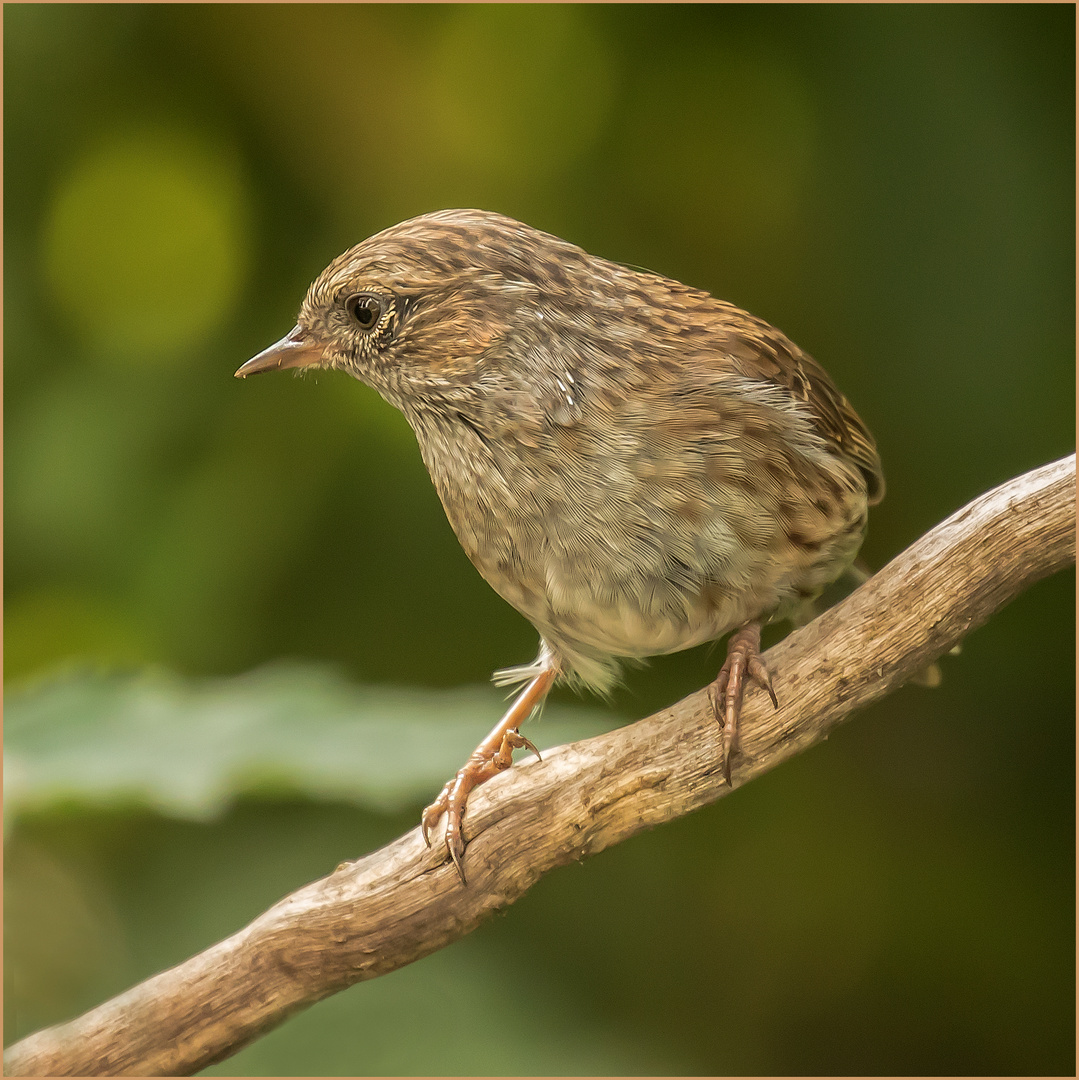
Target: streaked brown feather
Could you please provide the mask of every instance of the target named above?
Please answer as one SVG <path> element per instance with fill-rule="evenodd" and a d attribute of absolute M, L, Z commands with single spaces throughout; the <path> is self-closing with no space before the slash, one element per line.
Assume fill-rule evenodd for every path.
<path fill-rule="evenodd" d="M 738 311 L 738 315 L 757 332 L 745 334 L 745 342 L 756 347 L 751 355 L 743 358 L 746 372 L 765 379 L 788 390 L 812 412 L 823 436 L 858 467 L 866 479 L 868 502 L 872 506 L 884 498 L 885 486 L 881 463 L 875 440 L 862 420 L 819 363 L 780 332 L 747 313 Z"/>

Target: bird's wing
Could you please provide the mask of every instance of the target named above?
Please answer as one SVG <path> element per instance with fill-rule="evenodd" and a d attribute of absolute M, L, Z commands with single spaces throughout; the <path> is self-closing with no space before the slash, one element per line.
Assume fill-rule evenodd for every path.
<path fill-rule="evenodd" d="M 783 388 L 806 406 L 816 420 L 820 433 L 865 475 L 869 504 L 876 504 L 884 497 L 885 485 L 879 454 L 873 437 L 862 420 L 819 363 L 772 326 L 732 307 L 727 314 L 728 331 L 724 333 L 723 351 L 740 374 Z"/>

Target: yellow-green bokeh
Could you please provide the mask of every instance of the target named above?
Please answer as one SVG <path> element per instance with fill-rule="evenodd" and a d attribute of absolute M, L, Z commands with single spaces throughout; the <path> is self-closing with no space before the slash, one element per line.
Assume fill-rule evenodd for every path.
<path fill-rule="evenodd" d="M 57 186 L 43 224 L 42 260 L 47 292 L 75 336 L 103 356 L 119 360 L 160 361 L 182 356 L 185 347 L 204 338 L 229 315 L 243 286 L 250 255 L 247 199 L 236 159 L 213 144 L 179 130 L 159 126 L 102 135 L 76 158 Z"/>
<path fill-rule="evenodd" d="M 591 147 L 614 99 L 616 74 L 612 54 L 590 20 L 587 8 L 549 4 L 536 9 L 518 5 L 496 5 L 489 9 L 472 5 L 456 5 L 438 33 L 425 68 L 430 92 L 431 155 L 477 182 L 502 184 L 507 195 L 521 186 L 532 188 L 549 184 Z"/>

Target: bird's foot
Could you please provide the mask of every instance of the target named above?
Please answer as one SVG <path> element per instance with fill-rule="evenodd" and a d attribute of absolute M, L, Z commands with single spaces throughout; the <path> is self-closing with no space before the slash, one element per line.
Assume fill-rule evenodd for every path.
<path fill-rule="evenodd" d="M 477 748 L 458 772 L 444 787 L 437 799 L 424 810 L 421 819 L 421 831 L 426 844 L 431 847 L 430 834 L 443 813 L 447 814 L 444 841 L 448 855 L 453 862 L 463 884 L 467 884 L 462 863 L 465 846 L 462 831 L 462 819 L 469 794 L 473 789 L 512 765 L 512 754 L 515 749 L 527 747 L 540 759 L 540 753 L 533 743 L 514 729 L 503 734 L 499 747 L 492 753 L 484 752 L 483 746 Z"/>
<path fill-rule="evenodd" d="M 539 751 L 532 742 L 520 734 L 518 728 L 542 702 L 558 674 L 558 668 L 551 666 L 541 671 L 516 698 L 505 715 L 444 788 L 436 800 L 425 809 L 421 817 L 421 832 L 427 847 L 431 846 L 431 834 L 442 815 L 447 815 L 443 838 L 448 856 L 452 861 L 463 884 L 467 884 L 463 866 L 465 843 L 462 828 L 463 815 L 471 790 L 511 766 L 513 750 L 526 746 L 540 759 Z"/>
<path fill-rule="evenodd" d="M 767 692 L 775 709 L 779 707 L 769 672 L 760 658 L 760 623 L 752 622 L 732 634 L 728 642 L 726 659 L 715 681 L 710 688 L 710 697 L 716 721 L 721 727 L 724 776 L 727 784 L 731 786 L 731 760 L 738 747 L 738 729 L 746 675 Z"/>

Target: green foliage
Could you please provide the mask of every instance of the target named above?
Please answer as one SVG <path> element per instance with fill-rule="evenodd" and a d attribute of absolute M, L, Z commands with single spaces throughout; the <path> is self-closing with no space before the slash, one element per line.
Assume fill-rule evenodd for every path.
<path fill-rule="evenodd" d="M 441 692 L 351 685 L 334 672 L 306 666 L 277 665 L 227 680 L 184 680 L 154 669 L 137 675 L 74 675 L 6 696 L 5 708 L 5 818 L 10 827 L 21 813 L 72 804 L 90 808 L 150 810 L 180 818 L 211 821 L 242 795 L 302 796 L 322 800 L 338 799 L 384 814 L 428 800 L 481 738 L 504 704 L 496 689 L 481 687 Z M 612 727 L 612 720 L 590 709 L 551 706 L 534 730 L 537 746 L 553 746 L 595 735 Z"/>

